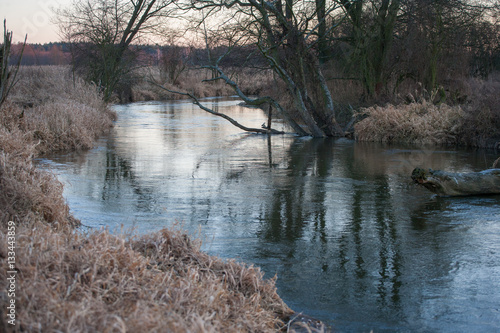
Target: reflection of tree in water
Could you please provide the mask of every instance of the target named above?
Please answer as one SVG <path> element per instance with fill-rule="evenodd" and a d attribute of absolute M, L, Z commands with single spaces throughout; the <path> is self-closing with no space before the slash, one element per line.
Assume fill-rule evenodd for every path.
<path fill-rule="evenodd" d="M 430 199 L 420 203 L 418 203 L 417 207 L 411 211 L 410 217 L 412 226 L 415 230 L 425 230 L 427 227 L 428 219 L 428 215 L 432 212 L 443 212 L 449 210 L 450 202 L 448 199 L 444 199 L 440 197 L 434 197 Z"/>
<path fill-rule="evenodd" d="M 102 200 L 107 201 L 113 199 L 119 198 L 125 194 L 127 185 L 131 187 L 133 192 L 137 197 L 136 208 L 139 211 L 151 211 L 154 201 L 154 194 L 150 188 L 144 187 L 136 176 L 130 161 L 118 155 L 112 145 L 112 140 L 108 140 L 108 147 L 106 151 L 106 169 L 104 181 L 102 189 Z"/>
<path fill-rule="evenodd" d="M 397 304 L 400 300 L 401 275 L 402 257 L 399 245 L 399 239 L 396 227 L 397 219 L 394 215 L 394 208 L 391 202 L 391 198 L 387 176 L 382 176 L 377 184 L 378 188 L 376 194 L 375 206 L 376 212 L 376 221 L 379 239 L 380 243 L 379 254 L 380 261 L 379 266 L 379 273 L 381 278 L 377 287 L 380 301 L 382 306 L 386 306 L 392 303 Z M 390 297 L 390 303 L 386 298 Z"/>
<path fill-rule="evenodd" d="M 290 147 L 287 161 L 289 172 L 283 182 L 277 185 L 272 196 L 271 209 L 265 209 L 264 218 L 267 222 L 267 227 L 262 232 L 263 237 L 270 241 L 280 241 L 284 239 L 291 241 L 301 238 L 307 221 L 313 219 L 320 237 L 324 242 L 326 235 L 324 231 L 325 223 L 324 216 L 325 212 L 324 203 L 325 199 L 324 178 L 328 176 L 333 158 L 333 151 L 330 145 L 324 143 L 328 139 L 316 139 L 305 141 L 297 140 Z M 306 208 L 307 203 L 316 207 L 312 210 Z M 308 216 L 311 212 L 314 216 Z"/>
<path fill-rule="evenodd" d="M 401 275 L 402 257 L 393 206 L 387 176 L 381 175 L 371 179 L 361 181 L 357 179 L 363 174 L 363 166 L 352 160 L 352 146 L 338 147 L 333 139 L 314 139 L 309 141 L 297 140 L 290 147 L 287 155 L 288 175 L 280 183 L 276 183 L 270 202 L 265 205 L 261 214 L 264 223 L 260 231 L 260 237 L 267 242 L 288 244 L 285 257 L 290 258 L 291 262 L 283 264 L 286 269 L 295 270 L 293 261 L 305 257 L 318 267 L 332 285 L 340 278 L 346 281 L 347 290 L 342 290 L 336 297 L 345 297 L 346 301 L 354 295 L 364 296 L 369 288 L 373 288 L 373 276 L 376 275 L 376 293 L 381 306 L 397 306 L 400 300 Z M 335 220 L 335 206 L 329 201 L 340 195 L 347 206 L 342 222 Z M 342 177 L 351 181 L 346 183 L 345 188 L 331 183 L 336 181 L 332 175 L 343 171 Z M 335 166 L 340 164 L 335 159 L 345 159 L 341 164 L 345 167 L 344 171 L 335 170 Z M 307 245 L 300 241 L 306 238 Z M 296 253 L 303 250 L 308 253 Z M 264 257 L 270 255 L 263 252 Z M 339 227 L 343 231 L 338 233 Z"/>

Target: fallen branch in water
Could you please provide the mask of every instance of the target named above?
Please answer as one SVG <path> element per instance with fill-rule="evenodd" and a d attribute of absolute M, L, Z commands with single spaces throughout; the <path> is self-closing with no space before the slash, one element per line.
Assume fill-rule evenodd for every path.
<path fill-rule="evenodd" d="M 166 91 L 171 93 L 178 94 L 189 97 L 193 102 L 196 105 L 203 110 L 209 113 L 223 118 L 227 120 L 232 124 L 237 127 L 245 131 L 250 132 L 260 133 L 267 134 L 284 134 L 285 132 L 272 129 L 268 128 L 253 128 L 247 127 L 241 124 L 232 118 L 223 113 L 217 112 L 201 104 L 199 100 L 193 95 L 189 93 L 185 92 L 176 91 L 169 89 L 153 80 L 149 80 L 150 83 Z"/>

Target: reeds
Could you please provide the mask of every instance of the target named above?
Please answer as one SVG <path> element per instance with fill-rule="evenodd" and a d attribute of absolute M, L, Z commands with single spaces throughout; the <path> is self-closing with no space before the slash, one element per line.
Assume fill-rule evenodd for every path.
<path fill-rule="evenodd" d="M 408 94 L 412 103 L 395 105 L 389 104 L 383 107 L 375 106 L 363 109 L 358 113 L 358 117 L 363 118 L 355 127 L 356 138 L 361 141 L 396 142 L 420 144 L 453 145 L 462 145 L 478 147 L 493 147 L 500 139 L 500 78 L 497 73 L 487 80 L 483 80 L 472 78 L 454 81 L 446 91 L 445 100 L 451 104 L 442 103 L 437 105 L 429 101 L 435 101 L 435 96 L 424 91 L 414 93 L 418 98 Z M 435 90 L 445 93 L 442 87 L 441 90 Z"/>
<path fill-rule="evenodd" d="M 33 139 L 37 144 L 37 153 L 42 154 L 52 152 L 88 149 L 92 147 L 95 140 L 110 129 L 115 116 L 105 105 L 95 87 L 84 83 L 80 78 L 73 78 L 68 68 L 57 66 L 48 66 L 44 67 L 33 67 L 23 68 L 20 74 L 20 80 L 13 93 L 12 100 L 25 108 L 20 111 L 23 118 L 20 124 L 24 131 L 33 135 Z"/>
<path fill-rule="evenodd" d="M 384 107 L 375 106 L 370 108 L 362 109 L 361 114 L 367 116 L 354 126 L 356 139 L 362 141 L 370 141 L 390 143 L 392 142 L 401 143 L 428 144 L 444 145 L 449 144 L 455 144 L 459 142 L 462 128 L 465 118 L 465 114 L 463 110 L 460 106 L 449 106 L 445 104 L 437 105 L 424 101 L 422 102 L 396 106 L 389 104 Z"/>
<path fill-rule="evenodd" d="M 51 174 L 38 170 L 33 164 L 33 158 L 37 153 L 37 143 L 33 139 L 33 133 L 24 131 L 21 127 L 23 121 L 18 117 L 22 110 L 7 101 L 0 109 L 0 118 L 2 122 L 0 126 L 0 188 L 0 221 L 4 227 L 8 221 L 13 220 L 28 224 L 43 220 L 54 225 L 74 224 L 75 220 L 69 215 L 69 210 L 62 196 L 62 186 Z"/>
<path fill-rule="evenodd" d="M 68 208 L 62 196 L 62 185 L 49 173 L 38 170 L 33 163 L 33 158 L 50 152 L 91 148 L 96 138 L 104 133 L 111 127 L 113 115 L 103 103 L 98 93 L 91 87 L 78 80 L 71 80 L 66 68 L 60 67 L 22 68 L 19 74 L 19 81 L 12 91 L 10 100 L 0 106 L 0 182 L 2 190 L 0 194 L 0 221 L 4 226 L 10 219 L 21 223 L 30 224 L 40 220 L 60 227 L 68 224 L 72 225 L 77 222 L 70 216 Z"/>
<path fill-rule="evenodd" d="M 87 235 L 80 232 L 56 232 L 45 224 L 37 224 L 32 228 L 18 229 L 18 248 L 16 265 L 18 269 L 17 302 L 19 321 L 18 330 L 33 332 L 195 332 L 275 332 L 285 325 L 281 319 L 290 314 L 290 310 L 277 295 L 274 280 L 264 280 L 259 269 L 230 261 L 226 262 L 199 251 L 199 247 L 178 230 L 165 230 L 140 238 L 112 235 L 105 231 L 93 232 Z M 5 235 L 0 234 L 0 249 L 7 249 Z M 6 277 L 4 269 L 0 274 L 1 284 L 5 284 Z"/>

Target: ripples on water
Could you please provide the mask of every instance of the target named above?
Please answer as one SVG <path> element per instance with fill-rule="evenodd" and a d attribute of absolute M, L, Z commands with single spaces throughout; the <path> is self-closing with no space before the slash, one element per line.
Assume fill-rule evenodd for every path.
<path fill-rule="evenodd" d="M 66 155 L 40 161 L 54 170 L 65 184 L 65 195 L 75 216 L 89 227 L 134 227 L 138 233 L 147 233 L 180 222 L 186 230 L 204 239 L 204 251 L 226 258 L 235 258 L 262 267 L 268 278 L 278 274 L 277 285 L 281 296 L 293 309 L 319 318 L 333 325 L 338 332 L 456 332 L 500 332 L 500 197 L 440 198 L 412 184 L 409 176 L 415 166 L 454 171 L 480 170 L 489 167 L 495 158 L 492 152 L 387 146 L 342 140 L 301 138 L 291 135 L 271 136 L 243 133 L 223 120 L 199 110 L 187 101 L 168 103 L 139 103 L 114 107 L 120 117 L 111 136 L 100 141 L 99 146 L 87 153 Z M 267 118 L 261 111 L 237 106 L 237 101 L 212 99 L 204 101 L 221 112 L 227 112 L 247 126 L 259 127 Z"/>

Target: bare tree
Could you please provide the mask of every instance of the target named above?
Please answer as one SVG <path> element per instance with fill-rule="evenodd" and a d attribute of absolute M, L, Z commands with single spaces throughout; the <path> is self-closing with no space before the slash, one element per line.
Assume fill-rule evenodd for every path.
<path fill-rule="evenodd" d="M 327 85 L 320 62 L 321 54 L 326 54 L 326 35 L 333 26 L 328 26 L 326 22 L 332 22 L 338 13 L 339 5 L 334 1 L 319 0 L 315 2 L 309 2 L 289 0 L 268 1 L 250 0 L 242 1 L 202 0 L 200 1 L 186 1 L 183 5 L 183 9 L 205 13 L 201 20 L 217 17 L 220 34 L 231 35 L 227 42 L 228 49 L 237 46 L 253 46 L 248 49 L 257 50 L 266 60 L 268 65 L 283 84 L 294 103 L 295 112 L 278 107 L 275 100 L 271 105 L 275 105 L 284 118 L 298 134 L 308 134 L 316 137 L 333 136 L 343 136 L 344 132 L 337 121 L 333 98 Z M 238 89 L 221 68 L 220 59 L 206 66 L 219 74 L 213 80 L 224 80 L 233 87 L 240 96 Z"/>
<path fill-rule="evenodd" d="M 390 55 L 392 44 L 394 40 L 394 31 L 397 19 L 401 9 L 401 0 L 361 0 L 357 1 L 347 0 L 338 0 L 346 14 L 348 18 L 350 28 L 350 32 L 344 38 L 351 45 L 352 49 L 348 53 L 347 63 L 351 66 L 358 75 L 365 89 L 369 96 L 373 96 L 380 93 L 382 89 L 386 86 L 389 78 L 389 74 L 387 70 L 388 56 Z"/>
<path fill-rule="evenodd" d="M 58 10 L 57 14 L 62 33 L 73 46 L 73 63 L 84 75 L 87 79 L 97 84 L 103 92 L 104 98 L 108 100 L 119 84 L 129 71 L 134 56 L 129 46 L 140 37 L 155 30 L 170 13 L 172 0 L 74 0 L 73 4 L 69 7 Z"/>

